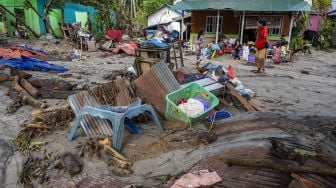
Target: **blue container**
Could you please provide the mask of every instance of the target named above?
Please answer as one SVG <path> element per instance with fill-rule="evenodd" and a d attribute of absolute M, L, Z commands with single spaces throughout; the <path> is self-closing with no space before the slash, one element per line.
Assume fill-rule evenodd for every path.
<path fill-rule="evenodd" d="M 214 113 L 209 119 L 212 123 L 213 122 L 216 120 L 220 120 L 230 118 L 232 116 L 230 112 L 224 111 L 218 111 Z"/>

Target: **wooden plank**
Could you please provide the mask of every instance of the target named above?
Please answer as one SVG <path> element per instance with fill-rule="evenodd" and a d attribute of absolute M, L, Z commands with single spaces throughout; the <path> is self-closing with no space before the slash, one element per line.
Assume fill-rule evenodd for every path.
<path fill-rule="evenodd" d="M 262 106 L 262 105 L 259 100 L 255 99 L 251 99 L 250 103 L 254 108 L 256 111 L 264 112 L 268 111 L 263 107 Z"/>
<path fill-rule="evenodd" d="M 232 84 L 227 82 L 225 85 L 226 87 L 229 91 L 229 93 L 239 100 L 242 105 L 247 109 L 245 110 L 252 111 L 256 111 L 254 107 L 243 97 L 239 94 L 237 90 L 234 88 Z"/>

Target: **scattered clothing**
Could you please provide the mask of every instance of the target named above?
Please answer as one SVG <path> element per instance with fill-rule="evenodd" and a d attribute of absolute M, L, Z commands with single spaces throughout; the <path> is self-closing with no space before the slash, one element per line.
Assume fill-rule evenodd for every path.
<path fill-rule="evenodd" d="M 116 47 L 113 51 L 115 53 L 120 53 L 120 51 L 122 51 L 129 55 L 135 55 L 135 50 L 138 48 L 136 44 L 134 43 L 123 43 L 125 44 L 121 44 Z"/>
<path fill-rule="evenodd" d="M 184 111 L 188 116 L 194 118 L 196 117 L 205 111 L 204 106 L 199 100 L 195 99 L 188 99 L 187 103 L 182 103 L 177 106 Z"/>
<path fill-rule="evenodd" d="M 181 178 L 176 181 L 175 182 L 171 188 L 182 188 L 191 187 L 195 188 L 200 187 L 207 187 L 213 185 L 222 181 L 221 177 L 215 171 L 213 172 L 209 172 L 209 170 L 202 170 L 198 171 L 194 171 L 194 172 L 183 175 Z"/>
<path fill-rule="evenodd" d="M 148 47 L 159 48 L 167 48 L 168 46 L 168 44 L 164 43 L 162 38 L 162 40 L 158 38 L 155 38 L 151 39 L 144 41 L 144 45 Z"/>
<path fill-rule="evenodd" d="M 279 64 L 281 61 L 281 52 L 280 48 L 276 47 L 274 47 L 273 52 L 273 54 L 272 59 L 275 64 Z"/>
<path fill-rule="evenodd" d="M 235 75 L 234 69 L 232 65 L 229 65 L 228 69 L 228 73 L 227 74 L 228 78 L 232 79 L 236 78 L 236 73 Z"/>
<path fill-rule="evenodd" d="M 13 46 L 9 48 L 0 48 L 0 57 L 7 59 L 20 59 L 22 54 L 23 55 L 32 57 L 45 56 L 46 56 L 46 52 L 45 52 L 42 50 L 34 49 L 29 47 L 25 45 L 16 45 L 18 46 Z"/>
<path fill-rule="evenodd" d="M 65 72 L 69 71 L 68 70 L 68 69 L 62 66 L 55 65 L 53 64 L 49 64 L 49 63 L 36 58 L 31 57 L 22 55 L 20 59 L 8 59 L 0 58 L 0 66 L 4 65 L 15 68 L 21 70 L 29 70 L 46 72 L 46 71 Z"/>
<path fill-rule="evenodd" d="M 121 30 L 107 30 L 106 33 L 106 37 L 109 39 L 118 43 L 122 42 L 122 36 L 123 34 Z"/>

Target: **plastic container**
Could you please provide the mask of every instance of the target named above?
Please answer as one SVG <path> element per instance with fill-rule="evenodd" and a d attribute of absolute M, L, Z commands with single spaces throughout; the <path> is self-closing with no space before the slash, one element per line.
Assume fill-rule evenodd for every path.
<path fill-rule="evenodd" d="M 220 120 L 230 118 L 232 115 L 230 112 L 221 110 L 222 111 L 217 111 L 210 116 L 209 119 L 212 123 L 214 121 L 216 120 Z"/>
<path fill-rule="evenodd" d="M 219 99 L 214 95 L 210 92 L 206 90 L 200 85 L 196 83 L 192 83 L 176 91 L 171 93 L 166 96 L 166 118 L 169 119 L 174 119 L 179 120 L 186 123 L 191 124 L 194 122 L 204 120 L 209 114 L 219 103 Z M 181 99 L 188 99 L 193 98 L 195 97 L 199 97 L 207 101 L 210 107 L 207 110 L 196 117 L 193 118 L 188 116 L 185 112 L 176 105 L 176 102 Z"/>

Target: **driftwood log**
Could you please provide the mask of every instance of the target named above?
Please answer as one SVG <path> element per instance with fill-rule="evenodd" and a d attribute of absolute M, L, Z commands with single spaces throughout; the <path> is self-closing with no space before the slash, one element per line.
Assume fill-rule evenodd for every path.
<path fill-rule="evenodd" d="M 129 169 L 131 167 L 132 163 L 130 162 L 123 156 L 118 152 L 112 148 L 108 146 L 104 145 L 104 148 L 108 150 L 114 160 L 118 163 L 121 168 L 125 169 Z"/>
<path fill-rule="evenodd" d="M 319 167 L 309 167 L 305 166 L 289 165 L 280 164 L 275 161 L 267 159 L 235 159 L 221 158 L 220 160 L 226 163 L 231 166 L 242 166 L 253 167 L 264 168 L 268 168 L 279 171 L 289 173 L 300 173 L 315 174 L 328 176 L 332 176 L 336 177 L 336 169 Z"/>
<path fill-rule="evenodd" d="M 15 91 L 16 92 L 22 97 L 24 96 L 24 89 L 20 86 L 19 82 L 20 80 L 19 76 L 15 76 L 13 82 L 12 80 L 11 90 Z"/>
<path fill-rule="evenodd" d="M 23 105 L 28 105 L 32 106 L 36 108 L 41 108 L 43 109 L 48 107 L 47 104 L 33 98 L 20 84 L 20 78 L 19 76 L 15 76 L 13 81 L 12 82 L 11 87 L 8 93 L 8 94 L 13 101 L 8 105 L 7 110 L 10 113 L 14 113 L 18 107 L 22 106 Z"/>
<path fill-rule="evenodd" d="M 33 86 L 25 79 L 22 78 L 20 81 L 21 86 L 33 97 L 36 99 L 40 97 L 41 95 L 40 91 L 38 90 Z"/>

